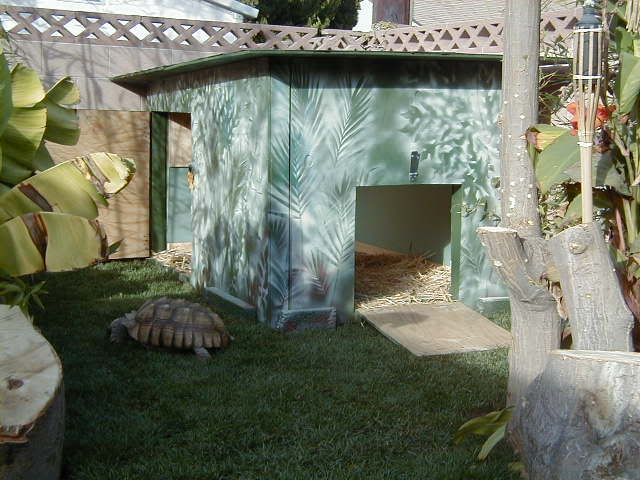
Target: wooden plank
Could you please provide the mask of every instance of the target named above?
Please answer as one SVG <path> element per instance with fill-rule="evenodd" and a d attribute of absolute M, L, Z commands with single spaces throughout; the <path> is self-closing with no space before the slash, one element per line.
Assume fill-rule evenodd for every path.
<path fill-rule="evenodd" d="M 453 303 L 428 305 L 424 304 L 414 304 L 392 307 L 382 310 L 360 312 L 368 321 L 386 337 L 406 348 L 416 356 L 426 356 L 487 350 L 511 346 L 511 334 L 463 304 L 458 302 Z"/>
<path fill-rule="evenodd" d="M 99 220 L 105 225 L 109 243 L 122 240 L 120 248 L 111 258 L 149 257 L 149 186 L 150 130 L 149 113 L 145 112 L 81 110 L 78 113 L 80 119 L 81 135 L 78 143 L 73 146 L 65 146 L 54 144 L 47 144 L 48 149 L 57 163 L 88 153 L 104 151 L 135 159 L 137 171 L 130 185 L 112 199 L 108 209 L 101 209 Z"/>
<path fill-rule="evenodd" d="M 384 255 L 401 256 L 405 256 L 406 254 L 383 248 L 363 242 L 357 241 L 355 243 L 355 251 L 359 253 L 363 253 L 371 255 Z"/>
<path fill-rule="evenodd" d="M 167 162 L 169 167 L 189 167 L 192 162 L 192 144 L 191 115 L 188 113 L 169 113 L 168 118 L 168 125 Z"/>

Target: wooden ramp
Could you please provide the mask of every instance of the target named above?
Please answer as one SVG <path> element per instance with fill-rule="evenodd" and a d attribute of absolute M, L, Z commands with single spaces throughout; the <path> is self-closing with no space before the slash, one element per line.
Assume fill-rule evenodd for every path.
<path fill-rule="evenodd" d="M 360 312 L 373 326 L 389 339 L 403 346 L 416 356 L 425 356 L 488 350 L 511 346 L 511 334 L 460 302 L 445 304 L 415 304 L 396 306 L 378 310 L 369 310 Z"/>

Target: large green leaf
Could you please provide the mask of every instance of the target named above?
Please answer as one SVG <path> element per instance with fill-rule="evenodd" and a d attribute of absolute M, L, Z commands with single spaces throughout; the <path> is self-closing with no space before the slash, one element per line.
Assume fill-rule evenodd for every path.
<path fill-rule="evenodd" d="M 15 171 L 17 167 L 22 167 L 22 170 L 28 171 L 25 176 L 20 176 L 16 181 L 20 181 L 31 175 L 33 171 L 33 163 L 35 155 L 42 141 L 45 129 L 47 112 L 45 107 L 34 107 L 30 108 L 14 108 L 10 117 L 9 122 L 0 139 L 0 145 L 2 149 L 3 160 L 2 171 L 0 171 L 0 181 L 16 183 Z"/>
<path fill-rule="evenodd" d="M 75 145 L 78 141 L 80 134 L 79 122 L 77 114 L 75 110 L 69 107 L 79 102 L 80 98 L 79 91 L 69 77 L 65 77 L 56 83 L 47 93 L 41 105 L 47 107 L 47 120 L 44 138 L 55 143 L 66 145 Z"/>
<path fill-rule="evenodd" d="M 46 139 L 58 144 L 75 145 L 79 138 L 80 132 L 77 114 L 75 110 L 69 107 L 79 101 L 79 91 L 67 76 L 59 81 L 46 94 L 36 71 L 18 63 L 11 72 L 11 84 L 10 93 L 12 101 L 7 104 L 13 106 L 9 111 L 6 127 L 1 132 L 0 144 L 2 155 L 0 162 L 0 181 L 7 185 L 12 186 L 32 175 L 35 170 L 43 170 L 53 165 L 43 141 Z"/>
<path fill-rule="evenodd" d="M 553 185 L 569 182 L 579 183 L 581 179 L 579 147 L 577 145 L 577 138 L 568 131 L 558 137 L 537 155 L 535 170 L 541 193 L 547 193 Z M 594 186 L 609 186 L 624 195 L 631 195 L 624 176 L 617 169 L 610 151 L 603 154 L 595 153 L 592 157 L 592 173 Z"/>
<path fill-rule="evenodd" d="M 623 174 L 619 172 L 614 163 L 611 151 L 602 154 L 597 153 L 592 156 L 592 171 L 593 185 L 597 187 L 607 186 L 614 189 L 619 193 L 627 196 L 631 195 L 629 187 Z M 577 183 L 581 182 L 581 174 L 579 161 L 565 171 L 570 181 Z"/>
<path fill-rule="evenodd" d="M 15 186 L 11 191 L 0 196 L 0 224 L 18 216 L 28 213 L 44 211 L 53 211 L 72 214 L 94 220 L 98 215 L 98 206 L 107 204 L 105 199 L 90 181 L 86 179 L 73 162 L 65 162 L 36 175 Z"/>
<path fill-rule="evenodd" d="M 75 105 L 80 102 L 80 92 L 76 85 L 73 82 L 68 76 L 61 79 L 47 91 L 46 96 L 49 100 L 59 105 L 69 107 Z"/>
<path fill-rule="evenodd" d="M 6 58 L 4 53 L 0 53 L 0 137 L 6 127 L 13 108 L 11 89 L 11 75 Z M 0 172 L 2 168 L 2 157 L 0 154 Z"/>
<path fill-rule="evenodd" d="M 135 174 L 136 168 L 134 161 L 114 154 L 102 152 L 98 152 L 75 158 L 73 161 L 75 165 L 84 175 L 87 179 L 91 180 L 98 190 L 106 196 L 107 198 L 117 193 L 129 184 Z"/>
<path fill-rule="evenodd" d="M 43 171 L 54 166 L 55 164 L 47 148 L 46 144 L 47 143 L 43 141 L 40 145 L 34 156 L 33 165 L 34 170 L 39 171 Z"/>
<path fill-rule="evenodd" d="M 628 30 L 621 26 L 618 26 L 615 30 L 615 44 L 616 50 L 619 56 L 623 52 L 625 52 L 633 54 L 633 36 Z"/>
<path fill-rule="evenodd" d="M 565 172 L 579 161 L 579 150 L 576 142 L 577 140 L 568 129 L 565 133 L 557 138 L 538 154 L 535 170 L 541 193 L 547 193 L 552 186 L 558 184 L 562 183 L 570 179 L 569 175 Z"/>
<path fill-rule="evenodd" d="M 45 91 L 41 81 L 37 72 L 34 70 L 21 64 L 17 64 L 11 72 L 11 85 L 13 108 L 26 108 L 34 106 L 45 98 Z"/>
<path fill-rule="evenodd" d="M 59 164 L 26 180 L 14 187 L 11 191 L 0 196 L 0 224 L 25 213 L 44 211 L 52 211 L 72 214 L 91 219 L 98 217 L 98 207 L 107 205 L 106 197 L 116 193 L 129 183 L 136 168 L 132 161 L 113 154 L 95 153 Z"/>
<path fill-rule="evenodd" d="M 528 153 L 534 164 L 534 169 L 538 162 L 539 156 L 539 152 L 544 150 L 560 136 L 564 134 L 567 130 L 563 128 L 551 125 L 543 124 L 536 124 L 529 128 L 526 133 L 527 145 Z"/>
<path fill-rule="evenodd" d="M 620 72 L 618 79 L 617 89 L 619 101 L 619 113 L 624 114 L 629 113 L 633 108 L 640 92 L 640 58 L 633 55 L 627 52 L 622 52 L 620 56 L 620 61 L 621 65 Z"/>
<path fill-rule="evenodd" d="M 32 169 L 27 167 L 22 166 L 14 162 L 5 162 L 2 170 L 0 173 L 0 181 L 10 189 L 15 185 L 32 175 Z"/>
<path fill-rule="evenodd" d="M 14 277 L 46 271 L 54 272 L 86 267 L 107 257 L 108 247 L 104 231 L 97 221 L 62 213 L 42 212 L 23 215 L 0 225 L 0 243 L 3 247 L 0 251 L 0 268 Z"/>
<path fill-rule="evenodd" d="M 573 198 L 569 204 L 561 222 L 561 227 L 566 227 L 574 224 L 580 220 L 582 215 L 582 195 L 579 194 Z M 605 192 L 599 191 L 594 191 L 593 198 L 593 204 L 596 209 L 612 209 L 613 205 Z"/>

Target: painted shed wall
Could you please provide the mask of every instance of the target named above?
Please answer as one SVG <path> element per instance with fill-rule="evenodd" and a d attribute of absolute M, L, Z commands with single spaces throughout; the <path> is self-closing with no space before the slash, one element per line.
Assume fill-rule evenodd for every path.
<path fill-rule="evenodd" d="M 266 224 L 268 166 L 270 83 L 267 61 L 263 60 L 214 70 L 208 70 L 162 82 L 153 87 L 148 99 L 151 111 L 191 112 L 193 144 L 193 160 L 192 167 L 195 178 L 191 210 L 193 238 L 192 280 L 196 285 L 216 287 L 255 305 L 266 288 L 261 288 L 266 280 L 264 256 L 267 242 Z"/>
<path fill-rule="evenodd" d="M 491 179 L 497 176 L 499 133 L 497 122 L 500 105 L 500 66 L 497 62 L 430 60 L 400 61 L 365 61 L 316 58 L 308 59 L 273 59 L 241 63 L 156 81 L 152 86 L 147 101 L 153 111 L 192 111 L 195 188 L 193 197 L 194 283 L 214 286 L 257 306 L 259 319 L 277 327 L 284 313 L 335 306 L 339 321 L 347 321 L 353 316 L 353 296 L 356 186 L 409 185 L 409 159 L 412 150 L 421 152 L 418 184 L 462 185 L 452 209 L 462 213 L 460 256 L 460 298 L 472 305 L 481 297 L 503 294 L 474 232 L 478 225 L 493 223 L 499 203 Z"/>
<path fill-rule="evenodd" d="M 472 304 L 480 297 L 489 296 L 490 285 L 496 283 L 475 234 L 476 227 L 486 219 L 486 209 L 495 213 L 498 206 L 490 178 L 497 176 L 499 130 L 497 124 L 500 107 L 499 68 L 498 63 L 433 61 L 403 62 L 303 61 L 291 62 L 291 133 L 290 176 L 291 200 L 290 251 L 292 279 L 289 300 L 289 310 L 335 306 L 341 320 L 349 319 L 353 311 L 355 202 L 355 187 L 365 185 L 401 185 L 409 183 L 409 162 L 411 151 L 418 150 L 423 154 L 417 182 L 423 184 L 461 184 L 464 204 L 455 207 L 465 209 L 462 227 L 460 298 Z"/>

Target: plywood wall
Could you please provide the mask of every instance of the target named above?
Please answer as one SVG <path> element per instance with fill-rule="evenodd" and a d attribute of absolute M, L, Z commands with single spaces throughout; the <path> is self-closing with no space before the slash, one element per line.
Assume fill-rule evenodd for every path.
<path fill-rule="evenodd" d="M 191 166 L 192 160 L 192 138 L 191 115 L 188 113 L 170 113 L 169 116 L 168 128 L 167 159 L 169 167 L 187 167 Z"/>
<path fill-rule="evenodd" d="M 48 145 L 49 150 L 55 161 L 59 162 L 88 153 L 104 151 L 134 159 L 137 167 L 137 172 L 131 184 L 110 201 L 110 207 L 101 211 L 99 219 L 105 225 L 109 243 L 122 240 L 120 250 L 110 258 L 132 258 L 149 256 L 149 170 L 150 148 L 150 114 L 145 112 L 81 110 L 79 113 L 81 129 L 81 136 L 77 145 L 73 146 Z"/>

